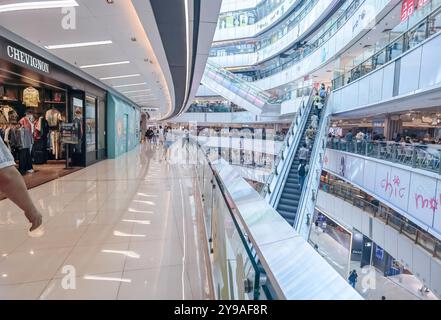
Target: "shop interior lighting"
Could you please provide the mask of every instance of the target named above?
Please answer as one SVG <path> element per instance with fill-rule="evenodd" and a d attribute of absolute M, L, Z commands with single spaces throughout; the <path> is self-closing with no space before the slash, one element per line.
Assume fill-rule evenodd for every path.
<path fill-rule="evenodd" d="M 124 75 L 108 77 L 100 78 L 100 80 L 104 80 L 119 79 L 124 78 L 137 77 L 142 75 L 140 74 L 130 74 L 128 75 Z"/>
<path fill-rule="evenodd" d="M 84 42 L 67 44 L 53 45 L 51 45 L 45 46 L 45 48 L 50 50 L 59 49 L 71 48 L 86 47 L 91 46 L 106 45 L 114 43 L 110 40 L 104 40 L 104 41 Z"/>
<path fill-rule="evenodd" d="M 108 66 L 119 65 L 128 64 L 131 62 L 129 61 L 120 61 L 118 62 L 104 63 L 100 64 L 96 64 L 80 66 L 81 69 L 91 68 L 98 67 Z"/>
<path fill-rule="evenodd" d="M 144 82 L 142 83 L 138 83 L 130 84 L 120 85 L 112 86 L 115 88 L 121 88 L 133 86 L 145 85 L 148 83 Z M 145 90 L 149 90 L 151 89 L 147 89 Z"/>
<path fill-rule="evenodd" d="M 76 7 L 80 5 L 74 0 L 64 0 L 60 1 L 43 1 L 23 2 L 11 4 L 0 5 L 0 13 L 7 12 L 27 10 L 46 9 L 57 8 L 72 7 Z"/>

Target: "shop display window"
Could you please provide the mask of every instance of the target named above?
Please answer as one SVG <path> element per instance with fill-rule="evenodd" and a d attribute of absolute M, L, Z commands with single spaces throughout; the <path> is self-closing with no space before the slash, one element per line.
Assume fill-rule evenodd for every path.
<path fill-rule="evenodd" d="M 65 160 L 65 152 L 61 143 L 60 127 L 61 123 L 66 121 L 66 92 L 27 84 L 12 84 L 4 83 L 0 85 L 0 136 L 13 155 L 17 163 L 19 170 L 22 174 L 33 172 L 33 164 L 46 164 L 50 161 Z"/>

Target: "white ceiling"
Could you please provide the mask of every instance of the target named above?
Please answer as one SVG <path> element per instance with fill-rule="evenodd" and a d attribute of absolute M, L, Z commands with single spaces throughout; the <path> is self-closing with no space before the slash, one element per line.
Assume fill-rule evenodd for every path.
<path fill-rule="evenodd" d="M 119 88 L 114 88 L 140 105 L 159 108 L 162 114 L 168 114 L 174 107 L 174 92 L 165 56 L 158 48 L 163 47 L 159 37 L 155 37 L 152 33 L 157 33 L 156 24 L 153 17 L 147 26 L 140 21 L 139 13 L 135 9 L 130 0 L 114 0 L 114 4 L 109 4 L 104 0 L 76 0 L 79 6 L 75 7 L 76 21 L 76 28 L 72 30 L 67 30 L 62 27 L 62 22 L 65 15 L 60 8 L 19 11 L 0 13 L 1 24 L 6 28 L 39 46 L 111 40 L 113 44 L 87 47 L 47 50 L 62 59 L 78 67 L 85 65 L 108 63 L 123 61 L 131 61 L 127 64 L 82 69 L 97 79 L 101 78 L 133 74 L 140 74 L 140 76 L 121 79 L 101 80 L 108 85 L 113 86 L 140 83 L 147 83 L 142 85 Z M 153 16 L 148 0 L 141 14 Z M 24 0 L 16 1 L 2 0 L 0 5 L 21 2 L 31 2 L 31 0 Z M 151 91 L 123 93 L 128 91 L 147 90 Z M 149 96 L 135 97 L 149 94 Z M 132 41 L 133 36 L 137 41 Z"/>

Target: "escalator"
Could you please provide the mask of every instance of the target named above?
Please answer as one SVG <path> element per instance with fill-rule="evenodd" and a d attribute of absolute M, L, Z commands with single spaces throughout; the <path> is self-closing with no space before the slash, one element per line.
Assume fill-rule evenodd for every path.
<path fill-rule="evenodd" d="M 281 159 L 282 163 L 277 166 L 275 180 L 269 183 L 272 187 L 269 195 L 266 196 L 269 202 L 277 211 L 290 225 L 295 226 L 300 204 L 302 204 L 303 194 L 308 188 L 307 186 L 309 177 L 315 164 L 313 162 L 317 160 L 310 157 L 314 156 L 320 140 L 319 136 L 321 133 L 324 120 L 320 119 L 318 130 L 315 137 L 312 142 L 311 150 L 308 154 L 306 163 L 309 165 L 309 171 L 302 189 L 300 188 L 299 181 L 298 169 L 300 162 L 300 148 L 305 142 L 306 130 L 310 127 L 315 110 L 313 106 L 313 102 L 314 90 L 303 113 L 300 120 L 295 118 L 295 124 L 297 129 L 294 134 L 296 139 L 291 140 L 291 143 L 287 140 L 284 147 L 286 150 Z M 326 102 L 318 118 L 324 117 L 325 113 Z"/>
<path fill-rule="evenodd" d="M 311 106 L 310 110 L 307 116 L 307 120 L 304 127 L 301 131 L 301 137 L 292 161 L 288 170 L 284 185 L 282 190 L 280 196 L 276 209 L 282 216 L 290 225 L 294 225 L 294 223 L 301 196 L 302 191 L 299 184 L 298 168 L 300 163 L 299 157 L 300 151 L 301 146 L 305 143 L 306 130 L 310 127 L 312 119 L 311 119 L 314 114 L 314 108 Z M 309 163 L 309 154 L 306 162 Z"/>
<path fill-rule="evenodd" d="M 231 101 L 241 107 L 255 114 L 271 116 L 276 116 L 280 115 L 280 103 L 272 99 L 270 95 L 263 90 L 242 79 L 234 74 L 215 64 L 213 62 L 207 61 L 207 63 L 203 77 L 201 81 L 203 85 L 226 99 Z"/>

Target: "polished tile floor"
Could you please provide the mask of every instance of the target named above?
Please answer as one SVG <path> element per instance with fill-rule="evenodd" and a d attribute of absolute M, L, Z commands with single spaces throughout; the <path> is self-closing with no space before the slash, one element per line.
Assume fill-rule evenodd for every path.
<path fill-rule="evenodd" d="M 201 233 L 198 198 L 195 191 L 196 183 L 193 167 L 182 163 L 171 163 L 163 160 L 161 148 L 146 144 L 115 160 L 107 160 L 30 190 L 31 196 L 44 215 L 44 236 L 37 238 L 30 238 L 26 231 L 29 226 L 19 209 L 8 200 L 0 201 L 0 299 L 210 299 L 211 292 L 207 277 L 205 247 L 200 239 Z"/>

